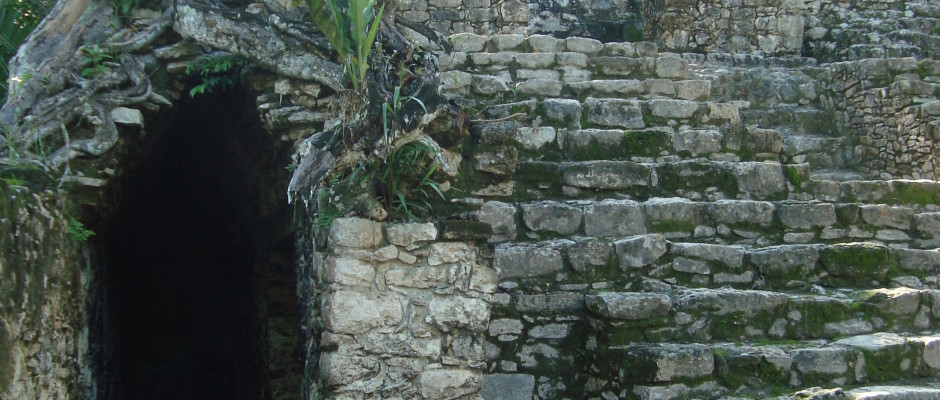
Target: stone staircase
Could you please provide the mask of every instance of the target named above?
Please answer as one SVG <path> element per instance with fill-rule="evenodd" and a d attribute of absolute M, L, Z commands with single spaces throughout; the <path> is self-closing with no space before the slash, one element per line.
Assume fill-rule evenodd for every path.
<path fill-rule="evenodd" d="M 896 120 L 898 113 L 915 112 L 919 118 L 908 122 L 929 131 L 938 121 L 932 111 L 938 95 L 936 62 L 911 59 L 870 59 L 818 66 L 814 59 L 660 52 L 654 42 L 608 43 L 574 37 L 457 34 L 451 37 L 455 52 L 442 56 L 442 92 L 472 113 L 471 136 L 461 151 L 464 167 L 448 195 L 457 211 L 442 223 L 463 223 L 484 228 L 466 237 L 491 243 L 484 255 L 500 273 L 499 291 L 489 299 L 492 309 L 484 350 L 487 363 L 483 398 L 629 398 L 652 399 L 707 398 L 940 398 L 940 251 L 940 182 L 911 179 L 915 173 L 900 166 L 884 176 L 873 170 L 876 157 L 858 150 L 871 145 L 857 131 L 863 122 Z M 846 91 L 859 93 L 862 103 L 881 90 L 880 105 L 899 97 L 916 98 L 889 110 L 856 114 Z"/>

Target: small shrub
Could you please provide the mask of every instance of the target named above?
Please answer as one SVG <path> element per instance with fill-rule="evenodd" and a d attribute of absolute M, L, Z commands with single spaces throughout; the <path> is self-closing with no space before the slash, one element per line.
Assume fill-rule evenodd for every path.
<path fill-rule="evenodd" d="M 91 45 L 89 46 L 82 46 L 81 51 L 84 56 L 80 61 L 80 75 L 85 78 L 93 78 L 111 70 L 105 63 L 113 60 L 113 56 L 105 50 L 96 45 Z"/>
<path fill-rule="evenodd" d="M 189 63 L 186 70 L 186 74 L 192 76 L 197 76 L 201 79 L 201 83 L 193 87 L 189 93 L 190 97 L 194 97 L 198 94 L 210 93 L 215 89 L 220 89 L 225 90 L 234 87 L 236 77 L 240 74 L 244 72 L 244 68 L 247 64 L 246 59 L 233 55 L 209 55 L 200 57 Z"/>
<path fill-rule="evenodd" d="M 432 211 L 430 201 L 436 196 L 445 198 L 439 187 L 439 183 L 432 178 L 438 164 L 434 158 L 437 153 L 433 148 L 419 141 L 414 141 L 405 144 L 392 151 L 379 169 L 376 179 L 380 202 L 390 211 L 413 220 L 418 219 L 418 214 L 426 214 Z"/>
<path fill-rule="evenodd" d="M 67 227 L 67 230 L 74 240 L 80 243 L 84 243 L 87 239 L 96 234 L 92 230 L 88 229 L 79 221 L 75 219 L 71 219 Z"/>

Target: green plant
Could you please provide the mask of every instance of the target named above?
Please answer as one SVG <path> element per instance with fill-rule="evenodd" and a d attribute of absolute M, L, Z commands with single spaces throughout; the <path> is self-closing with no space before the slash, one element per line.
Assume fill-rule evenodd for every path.
<path fill-rule="evenodd" d="M 354 90 L 359 91 L 365 78 L 369 67 L 368 62 L 369 55 L 374 44 L 378 29 L 384 9 L 384 4 L 379 8 L 378 13 L 374 12 L 375 0 L 304 0 L 309 9 L 309 13 L 314 23 L 338 53 L 340 59 L 343 63 Z M 295 6 L 301 0 L 294 0 Z"/>
<path fill-rule="evenodd" d="M 329 229 L 331 225 L 332 221 L 341 216 L 338 210 L 333 205 L 329 205 L 319 210 L 317 217 L 314 223 L 317 228 L 323 230 Z"/>
<path fill-rule="evenodd" d="M 198 58 L 187 65 L 186 74 L 191 75 L 195 75 L 201 78 L 202 82 L 191 89 L 189 93 L 190 97 L 194 97 L 198 94 L 211 93 L 213 89 L 219 88 L 223 90 L 234 87 L 235 81 L 235 76 L 242 72 L 244 67 L 247 63 L 245 59 L 234 55 L 206 55 Z"/>
<path fill-rule="evenodd" d="M 73 218 L 69 222 L 67 227 L 67 231 L 72 237 L 76 242 L 84 243 L 87 239 L 95 234 L 92 230 L 88 229 L 78 220 Z"/>
<path fill-rule="evenodd" d="M 394 212 L 414 220 L 418 219 L 417 213 L 429 213 L 432 209 L 430 202 L 435 194 L 441 198 L 445 198 L 439 187 L 439 183 L 432 178 L 437 166 L 435 159 L 436 150 L 420 141 L 413 141 L 400 146 L 390 153 L 385 161 L 378 170 L 376 178 L 380 200 L 390 212 Z"/>
<path fill-rule="evenodd" d="M 105 63 L 113 60 L 113 56 L 103 49 L 96 45 L 91 45 L 89 46 L 84 46 L 80 49 L 84 56 L 79 63 L 80 69 L 81 67 L 80 75 L 85 78 L 92 78 L 110 71 L 110 68 Z"/>
<path fill-rule="evenodd" d="M 54 2 L 43 0 L 0 0 L 0 84 L 0 104 L 4 103 L 7 93 L 8 72 L 7 64 L 24 40 L 45 15 Z"/>

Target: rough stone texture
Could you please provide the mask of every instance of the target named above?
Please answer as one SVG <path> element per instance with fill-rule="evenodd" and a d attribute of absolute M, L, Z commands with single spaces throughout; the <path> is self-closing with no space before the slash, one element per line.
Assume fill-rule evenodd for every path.
<path fill-rule="evenodd" d="M 642 211 L 637 202 L 626 200 L 605 200 L 586 207 L 584 213 L 585 235 L 593 237 L 619 237 L 645 234 L 646 230 Z"/>
<path fill-rule="evenodd" d="M 560 270 L 564 267 L 561 248 L 572 243 L 567 241 L 560 241 L 539 246 L 527 245 L 509 244 L 497 246 L 493 263 L 494 268 L 500 271 L 501 278 L 505 278 L 542 275 Z"/>
<path fill-rule="evenodd" d="M 531 399 L 535 388 L 535 380 L 534 376 L 526 374 L 487 374 L 484 378 L 484 386 L 480 394 L 485 400 L 526 400 Z"/>
<path fill-rule="evenodd" d="M 654 262 L 667 251 L 665 238 L 661 235 L 656 234 L 635 236 L 615 241 L 614 245 L 621 269 L 627 270 L 631 268 L 637 268 L 646 266 Z"/>
<path fill-rule="evenodd" d="M 522 210 L 523 220 L 527 228 L 534 231 L 545 231 L 552 232 L 564 235 L 569 235 L 578 232 L 581 226 L 582 218 L 584 212 L 580 208 L 571 206 L 564 203 L 556 202 L 541 202 L 522 205 Z"/>
<path fill-rule="evenodd" d="M 643 129 L 645 125 L 639 103 L 631 100 L 603 99 L 598 99 L 589 97 L 585 102 L 587 109 L 587 121 L 593 124 L 614 127 L 620 127 L 628 129 Z"/>
<path fill-rule="evenodd" d="M 605 318 L 632 320 L 639 320 L 666 315 L 672 306 L 672 302 L 669 296 L 661 294 L 643 293 L 622 293 L 607 292 L 594 295 L 586 295 L 585 301 L 589 310 Z"/>

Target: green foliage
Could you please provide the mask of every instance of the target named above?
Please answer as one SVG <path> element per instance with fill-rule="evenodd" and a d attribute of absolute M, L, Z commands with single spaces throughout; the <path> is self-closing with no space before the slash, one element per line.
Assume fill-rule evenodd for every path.
<path fill-rule="evenodd" d="M 79 64 L 80 68 L 80 75 L 85 78 L 93 78 L 98 76 L 111 70 L 105 63 L 113 60 L 113 56 L 103 49 L 96 45 L 91 45 L 89 46 L 83 46 L 81 49 L 82 54 L 84 55 Z"/>
<path fill-rule="evenodd" d="M 384 3 L 375 14 L 375 0 L 303 0 L 308 6 L 310 15 L 314 23 L 338 53 L 340 58 L 343 63 L 354 90 L 358 91 L 362 85 L 369 67 L 368 62 L 369 55 L 373 46 L 384 9 Z M 300 0 L 293 0 L 297 5 Z"/>
<path fill-rule="evenodd" d="M 341 214 L 336 207 L 331 205 L 327 205 L 319 210 L 317 217 L 314 223 L 317 228 L 321 230 L 329 229 L 332 223 L 332 221 L 341 216 Z"/>
<path fill-rule="evenodd" d="M 43 0 L 0 0 L 0 84 L 0 105 L 5 101 L 7 94 L 8 71 L 7 66 L 9 61 L 15 54 L 18 48 L 30 33 L 45 15 L 54 3 L 53 1 Z"/>
<path fill-rule="evenodd" d="M 389 211 L 412 220 L 418 220 L 418 214 L 429 214 L 432 210 L 430 202 L 435 196 L 445 198 L 439 187 L 439 183 L 432 178 L 437 166 L 435 159 L 437 152 L 429 146 L 419 141 L 413 141 L 400 146 L 391 153 L 379 168 L 375 177 L 380 200 Z"/>
<path fill-rule="evenodd" d="M 188 64 L 186 71 L 188 75 L 201 77 L 202 82 L 190 89 L 189 96 L 194 97 L 198 94 L 210 93 L 215 89 L 220 89 L 225 90 L 234 87 L 235 81 L 235 77 L 244 72 L 244 68 L 247 64 L 246 59 L 233 55 L 210 55 L 200 57 Z"/>
<path fill-rule="evenodd" d="M 122 17 L 127 16 L 130 12 L 132 10 L 141 6 L 144 0 L 113 0 L 111 4 L 114 11 L 115 15 Z"/>
<path fill-rule="evenodd" d="M 74 240 L 80 243 L 84 243 L 87 239 L 95 234 L 92 230 L 87 229 L 81 222 L 73 218 L 68 223 L 67 230 Z"/>

